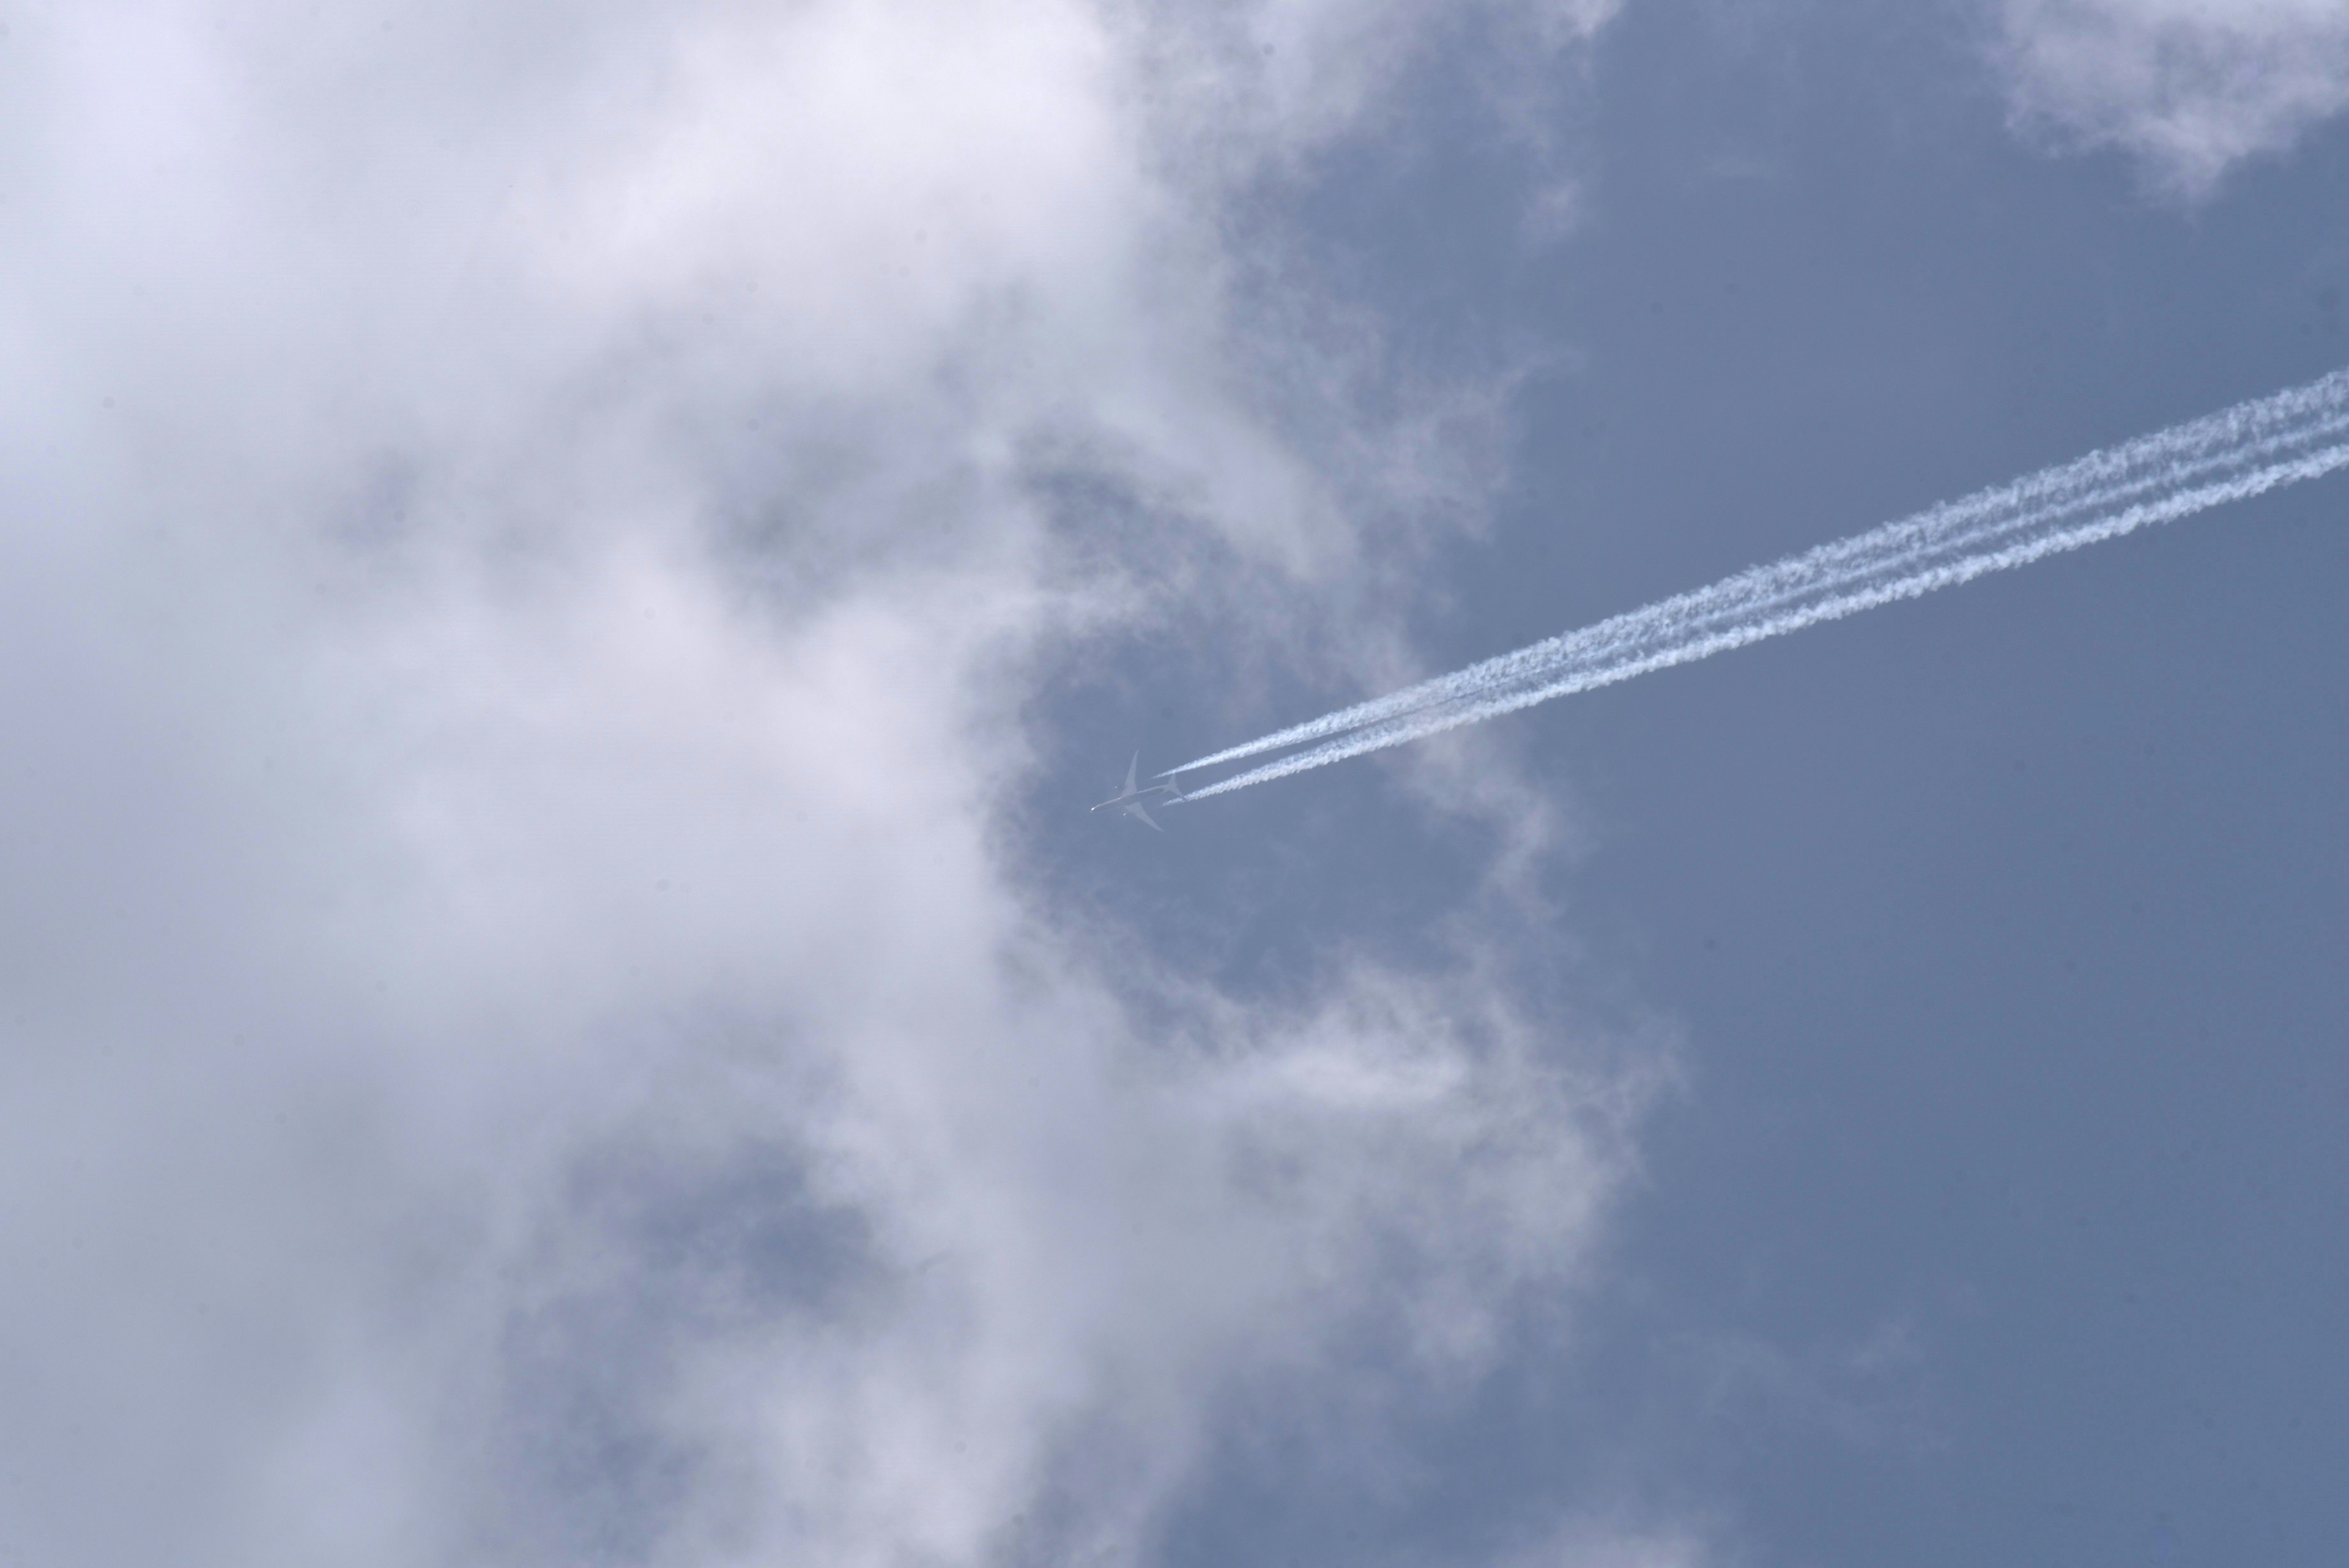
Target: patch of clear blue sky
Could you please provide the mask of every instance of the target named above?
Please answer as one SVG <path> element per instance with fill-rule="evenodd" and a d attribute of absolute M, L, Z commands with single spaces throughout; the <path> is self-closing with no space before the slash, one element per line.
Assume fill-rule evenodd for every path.
<path fill-rule="evenodd" d="M 1567 930 L 1529 932 L 1516 962 L 1565 1021 L 1664 1012 L 1684 1030 L 1694 1087 L 1649 1129 L 1649 1175 L 1572 1346 L 1534 1345 L 1477 1401 L 1405 1433 L 1419 1480 L 1395 1490 L 1282 1466 L 1278 1431 L 1203 1486 L 1172 1538 L 1175 1561 L 1225 1563 L 1400 1560 L 1488 1538 L 1580 1499 L 1712 1519 L 1758 1563 L 2333 1563 L 2349 1533 L 2344 1116 L 2349 1116 L 2349 486 L 2337 478 L 1506 721 L 1586 815 L 1598 846 L 1556 874 Z M 1964 30 L 1918 7 L 1776 7 L 1767 16 L 1667 0 L 1631 6 L 1606 36 L 1575 138 L 1587 223 L 1547 250 L 1518 239 L 1530 165 L 1464 107 L 1474 73 L 1434 71 L 1397 142 L 1350 152 L 1308 196 L 1320 262 L 1435 361 L 1531 335 L 1577 356 L 1525 394 L 1516 484 L 1492 535 L 1446 551 L 1418 614 L 1432 668 L 1460 664 L 2349 361 L 2349 132 L 2337 123 L 2189 212 L 2149 202 L 2116 157 L 2052 158 L 2017 141 Z M 1070 871 L 1167 947 L 1278 992 L 1337 941 L 1408 945 L 1462 895 L 1479 846 L 1421 826 L 1356 763 L 1185 813 L 1179 856 L 1144 834 L 1080 841 Z M 1130 732 L 1171 758 L 1243 737 L 1183 693 L 1195 651 L 1157 649 L 1062 715 L 1072 754 L 1110 771 Z M 1303 692 L 1265 725 L 1308 716 L 1333 693 Z"/>

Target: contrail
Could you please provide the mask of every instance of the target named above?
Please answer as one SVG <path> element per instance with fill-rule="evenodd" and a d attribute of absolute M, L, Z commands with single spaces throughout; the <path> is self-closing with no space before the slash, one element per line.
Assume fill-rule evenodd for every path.
<path fill-rule="evenodd" d="M 1321 743 L 1191 793 L 1197 800 L 1385 747 L 1952 585 L 2349 466 L 2349 369 L 2311 384 L 2163 431 L 1650 606 L 1184 764 L 1175 774 L 1297 744 Z"/>

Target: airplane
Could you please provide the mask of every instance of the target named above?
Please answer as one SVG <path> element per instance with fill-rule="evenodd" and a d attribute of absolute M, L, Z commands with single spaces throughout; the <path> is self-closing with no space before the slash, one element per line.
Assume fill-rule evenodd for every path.
<path fill-rule="evenodd" d="M 1094 812 L 1114 806 L 1156 831 L 1164 831 L 1147 813 L 1142 802 L 1150 794 L 1163 792 L 1177 802 L 1184 798 L 1178 786 L 1173 784 L 1158 784 L 1144 787 L 1137 785 L 1138 751 L 1130 763 L 1123 788 L 1117 795 L 1091 808 Z"/>

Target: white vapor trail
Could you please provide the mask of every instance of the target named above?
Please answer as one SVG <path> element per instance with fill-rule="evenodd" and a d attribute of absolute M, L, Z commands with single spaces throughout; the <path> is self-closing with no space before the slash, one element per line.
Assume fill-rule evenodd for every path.
<path fill-rule="evenodd" d="M 2349 466 L 2349 369 L 2302 387 L 2238 405 L 1783 560 L 1185 763 L 1163 777 L 1293 745 L 1321 742 L 1188 794 L 1195 801 L 1299 772 L 1909 597 Z"/>

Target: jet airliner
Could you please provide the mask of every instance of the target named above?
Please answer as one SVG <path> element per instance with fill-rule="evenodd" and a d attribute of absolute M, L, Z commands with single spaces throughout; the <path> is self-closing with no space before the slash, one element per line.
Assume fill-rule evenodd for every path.
<path fill-rule="evenodd" d="M 1119 808 L 1123 814 L 1134 817 L 1156 831 L 1164 831 L 1148 814 L 1143 803 L 1150 794 L 1162 793 L 1179 802 L 1183 797 L 1179 787 L 1171 783 L 1142 786 L 1137 784 L 1138 751 L 1130 763 L 1123 787 L 1118 794 L 1091 808 L 1094 812 L 1113 807 Z"/>

